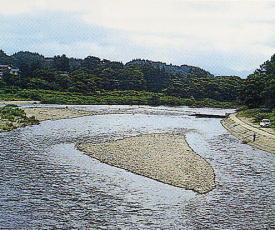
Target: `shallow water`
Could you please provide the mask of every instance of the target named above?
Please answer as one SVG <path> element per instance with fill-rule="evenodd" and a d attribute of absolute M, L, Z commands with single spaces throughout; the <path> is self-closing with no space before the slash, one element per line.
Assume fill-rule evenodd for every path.
<path fill-rule="evenodd" d="M 189 116 L 195 110 L 185 107 L 111 106 L 71 106 L 70 109 L 97 110 L 109 111 L 127 109 L 130 114 L 110 114 L 52 121 L 45 121 L 38 125 L 15 130 L 10 133 L 0 133 L 0 229 L 6 228 L 13 229 L 35 229 L 39 228 L 48 229 L 56 228 L 99 229 L 256 229 L 272 229 L 272 161 L 273 155 L 244 144 L 228 133 L 220 124 L 220 119 L 197 118 Z M 215 189 L 207 194 L 199 195 L 194 192 L 164 184 L 99 162 L 87 156 L 75 148 L 75 143 L 92 140 L 97 142 L 118 139 L 124 137 L 158 132 L 186 133 L 187 141 L 196 152 L 209 161 L 214 168 L 218 185 Z M 196 109 L 196 112 L 222 114 L 231 110 L 203 109 Z"/>

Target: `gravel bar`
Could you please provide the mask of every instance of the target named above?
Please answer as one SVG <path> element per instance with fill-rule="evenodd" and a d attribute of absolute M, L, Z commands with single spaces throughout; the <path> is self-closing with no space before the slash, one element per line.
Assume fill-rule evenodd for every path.
<path fill-rule="evenodd" d="M 148 135 L 143 135 L 110 142 L 98 143 L 83 143 L 77 145 L 78 149 L 93 157 L 101 162 L 153 179 L 164 183 L 194 191 L 201 194 L 211 191 L 215 186 L 215 176 L 213 168 L 211 167 L 209 163 L 191 149 L 187 143 L 184 135 L 162 134 L 150 134 Z"/>

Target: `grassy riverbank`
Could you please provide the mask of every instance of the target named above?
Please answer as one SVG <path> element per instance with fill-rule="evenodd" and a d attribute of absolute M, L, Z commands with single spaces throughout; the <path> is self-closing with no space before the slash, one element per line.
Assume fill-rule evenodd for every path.
<path fill-rule="evenodd" d="M 263 119 L 268 119 L 270 120 L 272 124 L 271 129 L 272 127 L 274 131 L 275 129 L 275 109 L 274 109 L 270 111 L 266 111 L 262 108 L 255 108 L 253 109 L 249 109 L 240 111 L 237 115 L 238 118 L 247 118 L 252 122 L 256 124 L 260 124 L 258 123 Z"/>
<path fill-rule="evenodd" d="M 206 107 L 229 108 L 235 108 L 238 106 L 236 104 L 229 102 L 223 102 L 217 101 L 210 99 L 199 100 L 169 96 L 162 93 L 156 93 L 144 91 L 134 91 L 130 90 L 126 91 L 107 91 L 99 92 L 91 94 L 84 94 L 76 93 L 45 90 L 0 90 L 0 100 L 31 100 L 40 101 L 45 104 L 61 104 L 88 105 L 103 105 L 101 104 L 110 105 L 153 105 L 155 106 L 160 105 L 177 106 L 181 105 L 195 107 Z"/>
<path fill-rule="evenodd" d="M 9 131 L 15 129 L 15 128 L 24 127 L 28 125 L 32 125 L 37 124 L 40 122 L 36 120 L 35 117 L 27 117 L 25 112 L 21 109 L 20 109 L 15 105 L 7 105 L 1 108 L 0 109 L 0 132 Z"/>

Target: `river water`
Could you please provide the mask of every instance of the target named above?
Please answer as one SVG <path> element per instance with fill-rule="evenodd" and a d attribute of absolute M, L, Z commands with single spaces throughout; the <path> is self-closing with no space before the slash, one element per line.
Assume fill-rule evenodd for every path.
<path fill-rule="evenodd" d="M 0 134 L 0 229 L 186 229 L 273 229 L 272 222 L 272 203 L 273 199 L 272 188 L 273 183 L 272 174 L 273 155 L 244 144 L 227 132 L 220 123 L 220 119 L 196 118 L 189 115 L 195 112 L 219 114 L 224 114 L 233 110 L 203 109 L 193 109 L 186 107 L 106 106 L 69 106 L 70 109 L 94 110 L 113 112 L 109 114 L 51 121 L 44 121 L 39 125 L 22 128 Z M 190 146 L 210 163 L 216 172 L 217 187 L 207 194 L 199 195 L 194 192 L 164 184 L 102 163 L 86 155 L 75 148 L 75 143 L 90 141 L 96 142 L 113 140 L 135 135 L 164 132 L 175 133 L 185 133 Z M 127 112 L 122 114 L 115 113 L 122 110 Z"/>

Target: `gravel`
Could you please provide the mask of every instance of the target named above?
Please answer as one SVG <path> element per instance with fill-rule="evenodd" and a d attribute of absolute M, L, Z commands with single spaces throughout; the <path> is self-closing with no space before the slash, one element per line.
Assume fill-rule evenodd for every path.
<path fill-rule="evenodd" d="M 211 191 L 215 186 L 215 176 L 214 171 L 210 164 L 191 149 L 187 143 L 184 135 L 162 134 L 151 134 L 149 135 L 143 135 L 110 142 L 98 143 L 85 143 L 77 145 L 78 149 L 98 160 L 104 163 L 127 170 L 129 171 L 164 183 L 194 191 L 201 194 Z"/>

